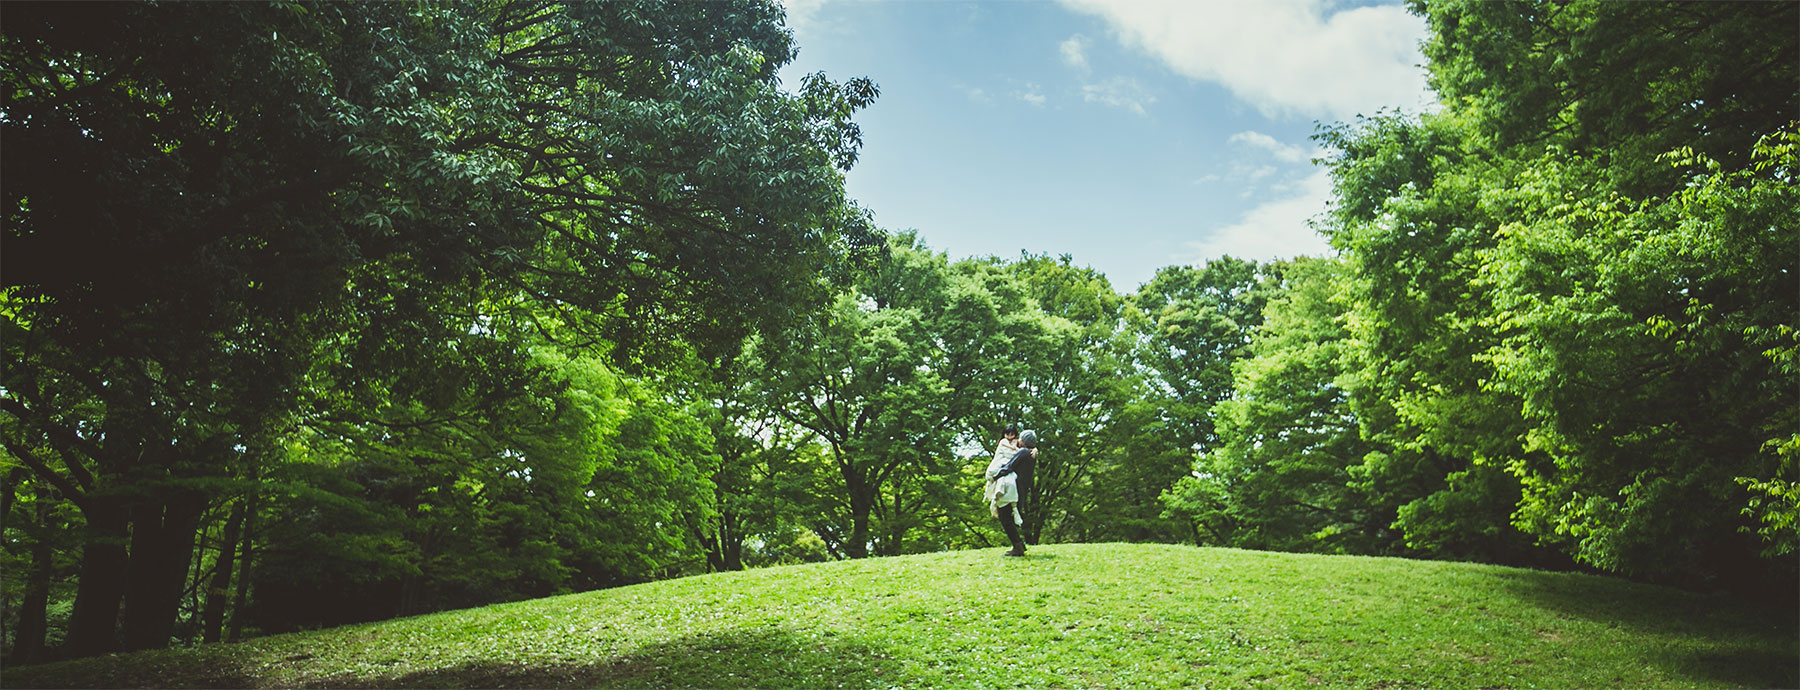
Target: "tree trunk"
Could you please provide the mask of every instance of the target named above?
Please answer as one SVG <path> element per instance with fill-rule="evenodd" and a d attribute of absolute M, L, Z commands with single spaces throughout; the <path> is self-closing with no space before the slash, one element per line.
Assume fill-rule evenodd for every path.
<path fill-rule="evenodd" d="M 219 557 L 206 593 L 202 618 L 202 640 L 208 644 L 220 641 L 224 627 L 224 614 L 227 600 L 230 596 L 230 586 L 235 565 L 235 559 L 245 518 L 246 504 L 241 501 L 234 506 L 226 524 L 219 550 Z"/>
<path fill-rule="evenodd" d="M 893 491 L 893 501 L 887 524 L 887 535 L 878 546 L 878 554 L 886 556 L 893 556 L 902 554 L 904 535 L 907 530 L 905 517 L 908 514 L 904 506 L 903 492 L 898 485 Z"/>
<path fill-rule="evenodd" d="M 207 525 L 207 519 L 203 516 L 197 526 L 197 543 L 190 549 L 189 562 L 183 577 L 185 602 L 181 609 L 196 626 L 203 624 L 204 600 L 206 592 L 205 558 L 207 551 L 216 547 L 211 541 L 210 529 Z M 197 638 L 198 634 L 189 634 L 190 640 Z M 180 620 L 181 615 L 178 611 L 176 621 Z"/>
<path fill-rule="evenodd" d="M 852 522 L 852 533 L 842 545 L 845 555 L 852 559 L 860 559 L 869 557 L 870 517 L 878 499 L 876 487 L 870 485 L 868 476 L 860 471 L 854 464 L 843 459 L 844 451 L 837 451 L 840 473 L 844 481 L 849 500 Z"/>
<path fill-rule="evenodd" d="M 197 494 L 184 492 L 168 499 L 142 504 L 133 512 L 132 547 L 125 601 L 123 628 L 124 643 L 128 650 L 166 648 L 173 633 L 198 526 L 207 502 Z"/>
<path fill-rule="evenodd" d="M 129 561 L 126 543 L 129 537 L 126 508 L 118 497 L 90 496 L 84 513 L 87 523 L 76 599 L 70 625 L 68 645 L 74 656 L 92 656 L 114 651 L 118 644 L 116 633 L 126 582 L 126 569 Z"/>
<path fill-rule="evenodd" d="M 724 569 L 730 571 L 740 571 L 744 569 L 742 558 L 743 539 L 740 532 L 736 527 L 738 521 L 733 515 L 727 514 L 722 524 L 721 539 L 721 546 L 723 565 Z"/>
<path fill-rule="evenodd" d="M 238 582 L 231 610 L 231 620 L 228 640 L 234 642 L 243 639 L 243 633 L 251 584 L 254 561 L 252 557 L 257 514 L 259 509 L 260 490 L 252 489 L 245 511 L 240 551 L 237 560 L 239 567 Z"/>
<path fill-rule="evenodd" d="M 705 547 L 708 565 L 712 572 L 719 572 L 743 570 L 742 559 L 742 541 L 738 531 L 734 528 L 738 521 L 733 513 L 722 510 L 714 523 L 715 531 L 712 535 L 701 534 L 700 538 Z"/>
<path fill-rule="evenodd" d="M 695 528 L 694 534 L 702 546 L 708 565 L 708 572 L 720 572 L 724 571 L 723 562 L 723 523 L 722 519 L 714 524 L 717 530 L 710 535 L 703 529 Z"/>
<path fill-rule="evenodd" d="M 1037 487 L 1034 486 L 1030 492 L 1032 496 L 1020 495 L 1019 509 L 1023 510 L 1022 516 L 1025 523 L 1022 528 L 1022 537 L 1030 545 L 1039 545 L 1039 539 L 1044 522 L 1043 511 L 1039 509 L 1041 502 L 1038 496 Z"/>
<path fill-rule="evenodd" d="M 47 630 L 47 607 L 53 570 L 53 551 L 50 539 L 53 499 L 48 489 L 38 488 L 36 492 L 36 528 L 30 552 L 31 562 L 27 585 L 21 604 L 19 621 L 16 627 L 13 647 L 8 661 L 8 665 L 23 665 L 42 661 Z"/>
<path fill-rule="evenodd" d="M 438 554 L 436 547 L 440 540 L 438 536 L 439 526 L 429 525 L 422 536 L 419 551 L 417 575 L 403 574 L 401 580 L 399 607 L 398 616 L 413 615 L 427 611 L 432 603 L 428 586 L 436 574 L 433 562 Z"/>
<path fill-rule="evenodd" d="M 870 517 L 875 499 L 871 491 L 854 490 L 851 496 L 850 504 L 852 512 L 852 535 L 843 545 L 847 557 L 854 559 L 860 559 L 869 557 L 868 549 L 870 530 Z"/>

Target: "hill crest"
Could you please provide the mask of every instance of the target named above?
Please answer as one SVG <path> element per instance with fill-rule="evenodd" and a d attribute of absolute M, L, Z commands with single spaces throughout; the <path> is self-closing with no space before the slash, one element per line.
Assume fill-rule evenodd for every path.
<path fill-rule="evenodd" d="M 916 687 L 1044 686 L 1175 687 L 1263 685 L 1344 687 L 1791 687 L 1800 683 L 1800 657 L 1793 618 L 1729 600 L 1594 576 L 1461 563 L 1134 544 L 1040 545 L 1025 559 L 999 559 L 997 550 L 962 551 L 721 573 L 212 646 L 123 655 L 8 670 L 0 684 L 9 687 Z"/>

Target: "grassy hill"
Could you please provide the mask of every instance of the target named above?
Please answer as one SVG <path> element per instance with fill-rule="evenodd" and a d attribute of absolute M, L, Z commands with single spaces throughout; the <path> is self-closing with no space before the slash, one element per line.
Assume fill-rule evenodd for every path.
<path fill-rule="evenodd" d="M 3 670 L 3 687 L 993 687 L 1226 687 L 1495 688 L 1800 686 L 1800 649 L 1795 612 L 1759 610 L 1728 600 L 1597 577 L 1455 563 L 1270 553 L 1154 545 L 1039 546 L 1025 559 L 1002 559 L 994 549 L 725 573 L 194 649 L 169 650 Z"/>

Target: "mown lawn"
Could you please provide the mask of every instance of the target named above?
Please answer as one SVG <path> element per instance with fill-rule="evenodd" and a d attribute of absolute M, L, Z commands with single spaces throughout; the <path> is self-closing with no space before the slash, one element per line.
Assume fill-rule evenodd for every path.
<path fill-rule="evenodd" d="M 1595 577 L 1456 563 L 1270 553 L 1155 545 L 1038 546 L 1027 559 L 1000 559 L 995 549 L 728 573 L 193 649 L 116 656 L 3 671 L 3 687 L 853 687 L 1170 687 L 1501 688 L 1800 687 L 1800 646 L 1795 612 L 1760 609 L 1725 599 Z"/>

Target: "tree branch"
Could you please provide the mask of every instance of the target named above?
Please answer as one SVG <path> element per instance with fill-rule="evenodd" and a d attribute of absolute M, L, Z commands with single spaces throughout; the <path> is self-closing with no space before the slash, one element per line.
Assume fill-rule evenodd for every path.
<path fill-rule="evenodd" d="M 12 414 L 22 422 L 47 434 L 58 444 L 66 447 L 61 454 L 73 478 L 85 489 L 91 489 L 95 482 L 93 475 L 75 459 L 70 456 L 70 451 L 78 451 L 98 463 L 100 456 L 100 449 L 92 443 L 67 429 L 43 419 L 34 419 L 29 409 L 14 398 L 0 398 L 0 409 Z"/>
<path fill-rule="evenodd" d="M 28 449 L 8 438 L 0 438 L 0 442 L 7 451 L 19 459 L 37 475 L 52 484 L 69 500 L 85 511 L 89 505 L 84 492 L 52 469 Z"/>

